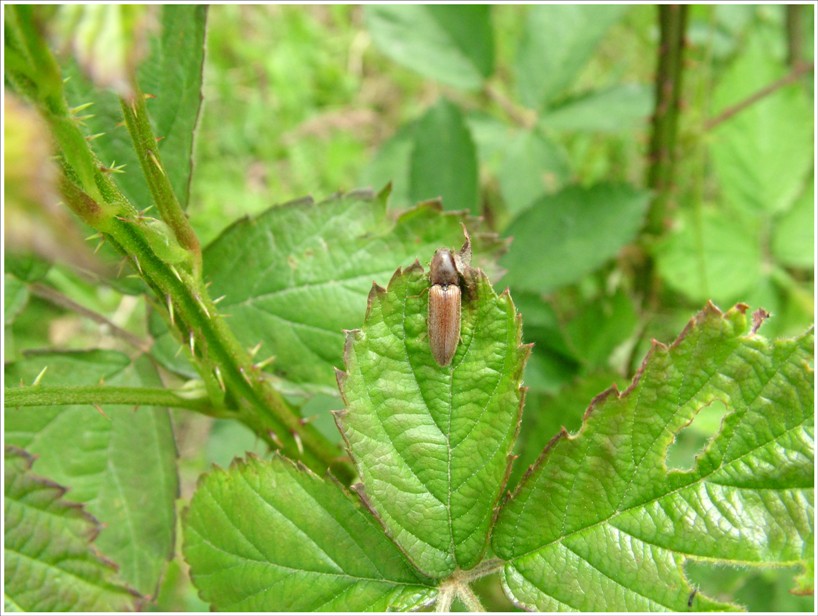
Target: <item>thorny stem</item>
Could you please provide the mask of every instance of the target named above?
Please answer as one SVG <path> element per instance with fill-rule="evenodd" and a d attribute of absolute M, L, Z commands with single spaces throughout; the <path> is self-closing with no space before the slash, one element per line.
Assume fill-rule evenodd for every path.
<path fill-rule="evenodd" d="M 190 409 L 208 415 L 223 416 L 228 414 L 214 409 L 207 398 L 187 396 L 185 392 L 162 388 L 108 386 L 104 385 L 67 387 L 63 386 L 37 386 L 30 386 L 7 388 L 4 393 L 4 404 L 10 408 L 41 406 L 94 405 L 161 406 Z"/>
<path fill-rule="evenodd" d="M 200 243 L 178 200 L 162 163 L 156 139 L 151 128 L 144 96 L 135 82 L 132 86 L 134 96 L 132 100 L 121 99 L 121 109 L 144 175 L 158 210 L 163 220 L 171 227 L 179 244 L 190 252 L 193 259 L 194 272 L 198 275 L 201 271 L 201 250 Z"/>
<path fill-rule="evenodd" d="M 677 135 L 680 109 L 683 68 L 683 56 L 688 7 L 684 5 L 660 5 L 658 9 L 660 35 L 655 82 L 655 106 L 652 118 L 646 181 L 647 187 L 653 191 L 653 196 L 641 236 L 642 260 L 636 267 L 635 278 L 636 291 L 640 295 L 643 310 L 656 302 L 655 274 L 652 256 L 652 245 L 664 233 L 669 209 L 672 204 L 675 172 Z"/>
<path fill-rule="evenodd" d="M 189 347 L 193 361 L 205 385 L 212 407 L 237 409 L 239 418 L 271 446 L 321 472 L 331 467 L 338 480 L 346 482 L 352 478 L 351 465 L 338 462 L 336 446 L 326 439 L 314 426 L 304 423 L 298 413 L 264 377 L 215 308 L 195 265 L 192 272 L 181 264 L 168 263 L 152 247 L 146 230 L 136 215 L 136 209 L 122 194 L 94 155 L 66 105 L 60 71 L 41 35 L 34 26 L 30 7 L 15 5 L 7 12 L 6 45 L 4 50 L 13 68 L 9 77 L 33 101 L 50 125 L 57 144 L 64 172 L 60 186 L 65 202 L 83 221 L 104 234 L 114 246 L 129 257 L 141 276 L 156 295 L 160 306 L 172 306 L 175 315 L 172 319 L 168 310 L 164 316 Z M 172 191 L 159 161 L 151 149 L 155 144 L 144 109 L 144 99 L 138 96 L 133 106 L 124 105 L 124 112 L 145 168 L 153 170 L 148 180 L 157 202 L 171 198 Z M 181 229 L 181 245 L 198 250 L 198 239 L 184 236 L 190 230 L 178 203 L 167 208 L 175 234 Z"/>
<path fill-rule="evenodd" d="M 663 235 L 675 174 L 676 150 L 683 75 L 683 55 L 688 7 L 684 5 L 663 5 L 658 7 L 659 13 L 660 36 L 657 72 L 655 82 L 655 108 L 652 120 L 652 129 L 648 155 L 647 186 L 656 193 L 648 213 L 647 233 L 656 236 Z"/>

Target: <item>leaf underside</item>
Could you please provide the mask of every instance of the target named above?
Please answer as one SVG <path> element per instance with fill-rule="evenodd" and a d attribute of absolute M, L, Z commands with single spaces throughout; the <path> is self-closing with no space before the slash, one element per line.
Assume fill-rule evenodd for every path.
<path fill-rule="evenodd" d="M 102 556 L 93 543 L 100 530 L 100 523 L 80 505 L 63 499 L 66 489 L 31 472 L 34 457 L 17 447 L 6 445 L 4 451 L 5 466 L 4 485 L 4 611 L 124 611 L 134 609 L 139 600 L 138 593 L 120 584 L 116 578 L 116 566 Z"/>

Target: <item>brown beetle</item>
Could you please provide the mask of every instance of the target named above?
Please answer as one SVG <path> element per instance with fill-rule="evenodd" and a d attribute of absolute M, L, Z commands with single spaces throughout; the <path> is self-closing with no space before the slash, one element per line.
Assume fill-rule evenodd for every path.
<path fill-rule="evenodd" d="M 461 281 L 469 268 L 471 253 L 470 238 L 464 226 L 466 242 L 459 252 L 441 248 L 436 251 L 430 264 L 430 280 L 428 326 L 429 341 L 433 357 L 439 365 L 446 366 L 450 364 L 459 343 L 461 326 Z"/>

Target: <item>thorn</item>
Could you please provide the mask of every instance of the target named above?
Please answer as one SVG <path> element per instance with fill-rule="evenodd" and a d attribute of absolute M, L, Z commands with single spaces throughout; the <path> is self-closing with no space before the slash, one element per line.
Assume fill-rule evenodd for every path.
<path fill-rule="evenodd" d="M 258 370 L 262 370 L 269 365 L 275 361 L 276 357 L 277 356 L 273 355 L 262 361 L 254 364 L 254 368 Z"/>
<path fill-rule="evenodd" d="M 247 383 L 252 386 L 253 384 L 243 367 L 239 367 L 239 370 L 242 376 Z"/>
<path fill-rule="evenodd" d="M 283 449 L 283 444 L 280 439 L 274 431 L 270 430 L 268 430 L 268 435 L 273 443 L 280 449 Z"/>
<path fill-rule="evenodd" d="M 123 269 L 127 261 L 127 257 L 126 257 L 121 260 L 120 260 L 118 268 L 117 277 L 122 277 Z"/>
<path fill-rule="evenodd" d="M 133 259 L 140 274 L 144 276 L 143 272 L 142 271 L 141 265 L 137 256 L 136 255 L 132 255 L 132 259 Z"/>
<path fill-rule="evenodd" d="M 249 349 L 248 350 L 250 355 L 253 359 L 260 349 L 262 345 L 262 341 L 259 341 L 255 346 Z"/>
<path fill-rule="evenodd" d="M 221 296 L 211 301 L 215 305 L 224 300 L 226 296 L 224 295 Z"/>
<path fill-rule="evenodd" d="M 102 132 L 91 135 L 85 137 L 85 140 L 89 142 L 93 141 L 99 138 L 104 136 L 106 133 Z"/>
<path fill-rule="evenodd" d="M 318 415 L 310 415 L 312 416 L 298 418 L 301 425 L 306 425 L 312 422 L 317 419 Z"/>
<path fill-rule="evenodd" d="M 300 435 L 298 432 L 292 432 L 292 435 L 295 442 L 300 456 L 303 456 L 304 452 L 303 445 Z"/>
<path fill-rule="evenodd" d="M 205 288 L 208 289 L 212 284 L 212 280 L 205 283 Z"/>
<path fill-rule="evenodd" d="M 110 420 L 110 419 L 105 413 L 100 405 L 96 403 L 92 403 L 93 405 L 100 414 L 107 419 Z"/>
<path fill-rule="evenodd" d="M 210 318 L 211 316 L 206 306 L 198 294 L 194 294 L 194 297 L 196 301 L 207 317 Z"/>
<path fill-rule="evenodd" d="M 176 277 L 179 282 L 183 282 L 179 273 L 173 265 L 169 265 L 169 267 Z"/>
<path fill-rule="evenodd" d="M 173 303 L 170 295 L 166 293 L 166 298 L 167 308 L 170 319 L 171 325 L 175 327 L 175 320 Z"/>
<path fill-rule="evenodd" d="M 124 173 L 124 169 L 125 169 L 128 163 L 124 163 L 117 165 L 115 159 L 111 164 L 111 165 L 107 167 L 103 166 L 101 168 L 104 172 L 111 173 L 119 174 Z"/>
<path fill-rule="evenodd" d="M 220 388 L 223 392 L 226 392 L 226 387 L 223 380 L 219 366 L 215 366 L 214 371 L 217 380 L 219 384 Z"/>
<path fill-rule="evenodd" d="M 70 109 L 69 112 L 73 115 L 74 115 L 89 108 L 94 105 L 94 104 L 93 100 L 92 102 L 88 102 L 77 106 Z"/>
<path fill-rule="evenodd" d="M 98 232 L 85 238 L 85 241 L 88 241 L 96 239 L 100 239 L 104 237 L 102 233 Z"/>
<path fill-rule="evenodd" d="M 147 150 L 148 156 L 159 171 L 165 176 L 165 173 L 161 164 L 158 158 L 155 153 L 151 150 Z"/>
<path fill-rule="evenodd" d="M 156 95 L 148 93 L 143 93 L 144 99 L 148 100 L 157 98 L 156 97 Z"/>
<path fill-rule="evenodd" d="M 189 347 L 192 355 L 195 356 L 195 338 L 194 333 L 191 329 L 189 332 Z"/>
<path fill-rule="evenodd" d="M 174 357 L 178 357 L 179 353 L 181 352 L 184 347 L 184 345 L 179 345 L 176 352 L 175 351 Z"/>
<path fill-rule="evenodd" d="M 159 143 L 165 139 L 165 137 L 163 136 L 157 136 L 159 137 L 155 137 L 155 142 L 158 143 Z"/>
<path fill-rule="evenodd" d="M 32 386 L 38 386 L 40 383 L 46 372 L 49 366 L 45 366 L 35 378 L 33 382 L 32 381 Z"/>

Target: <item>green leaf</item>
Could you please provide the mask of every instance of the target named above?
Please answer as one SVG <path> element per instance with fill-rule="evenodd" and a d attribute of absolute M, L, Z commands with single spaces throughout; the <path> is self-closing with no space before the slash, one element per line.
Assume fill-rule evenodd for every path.
<path fill-rule="evenodd" d="M 410 163 L 415 141 L 415 131 L 416 123 L 412 121 L 400 126 L 396 132 L 380 146 L 372 160 L 362 173 L 362 186 L 376 187 L 391 185 L 389 204 L 390 209 L 395 208 L 406 209 L 414 203 L 410 195 Z"/>
<path fill-rule="evenodd" d="M 710 141 L 713 163 L 725 199 L 736 209 L 768 214 L 786 210 L 801 191 L 813 162 L 813 107 L 801 83 L 796 83 L 779 89 L 754 103 L 718 126 L 714 131 Z M 714 95 L 715 115 L 726 108 L 740 102 L 783 76 L 787 70 L 783 63 L 777 62 L 769 51 L 771 32 L 751 33 L 730 68 L 717 85 Z"/>
<path fill-rule="evenodd" d="M 541 126 L 553 130 L 580 131 L 610 133 L 630 132 L 644 126 L 653 108 L 653 93 L 649 86 L 638 84 L 622 84 L 603 89 L 585 93 L 567 100 L 546 112 L 540 119 Z"/>
<path fill-rule="evenodd" d="M 585 275 L 593 271 L 615 256 L 621 248 L 633 240 L 642 224 L 648 203 L 648 194 L 623 185 L 599 184 L 589 188 L 569 187 L 556 194 L 543 197 L 511 223 L 505 234 L 514 238 L 510 251 L 500 263 L 509 270 L 504 282 L 513 288 L 546 293 L 568 284 L 577 282 Z"/>
<path fill-rule="evenodd" d="M 12 324 L 17 316 L 25 307 L 29 299 L 28 285 L 12 275 L 8 274 L 4 274 L 4 311 L 3 315 L 4 321 L 4 326 L 8 326 Z"/>
<path fill-rule="evenodd" d="M 577 78 L 581 70 L 590 58 L 603 35 L 612 24 L 619 20 L 628 7 L 624 6 L 538 5 L 529 8 L 525 23 L 525 28 L 516 59 L 515 70 L 517 91 L 524 105 L 537 109 L 543 109 L 562 94 Z"/>
<path fill-rule="evenodd" d="M 509 482 L 510 486 L 516 486 L 527 469 L 536 462 L 539 455 L 549 442 L 564 428 L 570 432 L 575 432 L 580 428 L 585 410 L 596 395 L 605 390 L 621 378 L 613 372 L 600 372 L 583 376 L 554 392 L 544 393 L 530 389 L 526 394 L 525 409 L 520 433 L 515 449 L 516 457 Z M 537 356 L 537 345 L 532 356 L 533 361 Z M 529 387 L 529 378 L 524 381 Z"/>
<path fill-rule="evenodd" d="M 167 410 L 153 408 L 105 407 L 105 417 L 91 406 L 5 408 L 5 442 L 24 448 L 37 456 L 35 471 L 70 488 L 72 500 L 85 504 L 89 512 L 105 525 L 96 543 L 111 558 L 120 564 L 120 577 L 144 595 L 155 591 L 166 561 L 172 555 L 175 520 L 175 500 L 178 491 L 175 445 Z M 39 382 L 44 385 L 93 385 L 103 380 L 108 385 L 159 385 L 160 381 L 152 364 L 144 356 L 133 362 L 125 355 L 111 351 L 30 353 L 24 360 L 6 365 L 5 378 L 8 385 L 23 383 L 29 386 L 43 369 L 48 368 Z"/>
<path fill-rule="evenodd" d="M 158 147 L 166 172 L 182 207 L 187 206 L 192 168 L 193 140 L 201 103 L 201 91 L 206 13 L 205 5 L 167 5 L 158 8 L 160 30 L 148 39 L 150 50 L 148 56 L 138 67 L 137 76 L 141 89 L 152 98 L 147 102 L 154 133 L 160 140 Z M 116 176 L 117 184 L 129 200 L 140 210 L 152 205 L 152 198 L 126 128 L 122 124 L 122 115 L 118 98 L 114 93 L 99 91 L 74 69 L 66 85 L 66 94 L 71 104 L 77 106 L 92 102 L 93 106 L 79 115 L 92 114 L 83 121 L 88 135 L 106 133 L 93 141 L 93 148 L 103 164 L 125 165 L 124 171 Z"/>
<path fill-rule="evenodd" d="M 263 341 L 260 358 L 275 354 L 276 362 L 268 369 L 291 382 L 334 392 L 334 367 L 342 364 L 343 330 L 352 328 L 361 322 L 366 306 L 366 297 L 373 280 L 387 281 L 398 263 L 419 259 L 429 259 L 436 248 L 463 242 L 458 216 L 440 213 L 438 205 L 427 203 L 402 214 L 394 221 L 386 216 L 385 192 L 375 198 L 370 193 L 358 192 L 314 204 L 308 199 L 274 207 L 254 219 L 242 219 L 227 230 L 204 251 L 205 276 L 212 282 L 212 297 L 226 296 L 218 306 L 231 316 L 230 323 L 239 340 L 249 348 Z M 483 235 L 475 249 L 478 255 L 488 255 L 499 248 L 497 240 Z"/>
<path fill-rule="evenodd" d="M 468 90 L 477 90 L 493 71 L 494 60 L 493 35 L 490 17 L 490 7 L 485 5 L 367 5 L 364 13 L 367 27 L 375 44 L 390 58 L 422 75 L 452 86 Z"/>
<path fill-rule="evenodd" d="M 799 268 L 813 268 L 815 257 L 815 198 L 814 183 L 809 183 L 806 189 L 790 208 L 775 220 L 772 236 L 771 251 L 777 261 L 784 265 Z"/>
<path fill-rule="evenodd" d="M 711 207 L 702 207 L 699 214 L 683 211 L 676 221 L 678 226 L 657 248 L 657 262 L 659 274 L 668 285 L 684 294 L 693 301 L 731 302 L 741 299 L 761 282 L 762 274 L 762 260 L 760 231 L 757 224 Z"/>
<path fill-rule="evenodd" d="M 409 194 L 413 201 L 420 201 L 441 197 L 445 210 L 469 210 L 473 213 L 479 213 L 478 168 L 476 150 L 469 129 L 459 108 L 444 99 L 440 100 L 417 121 L 414 133 L 414 145 L 410 160 L 410 181 Z"/>
<path fill-rule="evenodd" d="M 215 610 L 285 612 L 314 611 L 380 611 L 416 608 L 433 600 L 436 592 L 409 564 L 369 515 L 336 482 L 321 479 L 306 469 L 278 456 L 267 462 L 252 456 L 244 461 L 235 461 L 227 471 L 218 469 L 202 477 L 184 518 L 184 555 L 191 567 L 191 576 L 201 595 Z"/>
<path fill-rule="evenodd" d="M 498 173 L 501 194 L 510 213 L 515 215 L 527 208 L 539 197 L 555 192 L 559 188 L 570 178 L 570 166 L 565 152 L 556 143 L 545 137 L 537 128 L 530 131 L 521 131 L 509 142 L 507 137 L 504 143 L 505 156 Z"/>
<path fill-rule="evenodd" d="M 363 329 L 349 333 L 345 352 L 346 370 L 338 378 L 346 409 L 337 417 L 363 484 L 355 487 L 380 519 L 389 534 L 420 570 L 433 577 L 444 577 L 458 568 L 466 570 L 476 566 L 485 550 L 495 506 L 503 488 L 521 412 L 521 376 L 529 348 L 520 344 L 521 323 L 508 292 L 497 296 L 484 274 L 476 275 L 471 292 L 463 290 L 461 340 L 450 366 L 440 367 L 431 354 L 427 329 L 428 277 L 418 263 L 395 273 L 386 290 L 373 285 Z"/>
<path fill-rule="evenodd" d="M 115 581 L 116 567 L 96 549 L 94 542 L 101 525 L 80 505 L 63 499 L 66 489 L 31 472 L 34 457 L 16 447 L 4 445 L 4 611 L 48 612 L 53 611 L 130 611 L 137 607 L 140 595 Z"/>
<path fill-rule="evenodd" d="M 136 5 L 98 4 L 84 5 L 64 5 L 56 17 L 64 42 L 71 45 L 75 57 L 86 75 L 97 88 L 112 89 L 119 97 L 128 98 L 133 97 L 132 78 L 145 52 L 145 46 L 150 16 L 148 7 Z"/>
<path fill-rule="evenodd" d="M 596 297 L 579 306 L 577 313 L 565 326 L 565 334 L 567 343 L 577 360 L 587 367 L 593 369 L 603 368 L 608 366 L 615 349 L 633 335 L 639 323 L 638 316 L 632 301 L 624 291 L 620 290 L 611 295 Z"/>
<path fill-rule="evenodd" d="M 571 609 L 590 611 L 685 611 L 693 589 L 685 577 L 684 564 L 687 559 L 736 564 L 807 566 L 813 554 L 813 414 L 812 331 L 794 339 L 770 341 L 749 329 L 743 304 L 723 315 L 710 303 L 671 346 L 655 343 L 632 385 L 620 394 L 614 387 L 594 400 L 577 435 L 562 434 L 547 446 L 533 470 L 501 510 L 493 538 L 495 553 L 506 561 L 503 585 L 519 606 L 544 611 Z M 664 456 L 678 434 L 700 411 L 716 401 L 728 409 L 716 433 L 686 471 L 668 470 Z M 699 593 L 693 596 L 693 611 L 731 608 Z"/>

